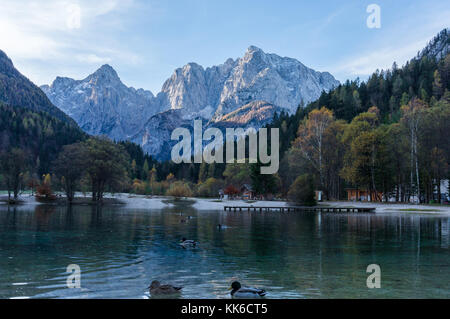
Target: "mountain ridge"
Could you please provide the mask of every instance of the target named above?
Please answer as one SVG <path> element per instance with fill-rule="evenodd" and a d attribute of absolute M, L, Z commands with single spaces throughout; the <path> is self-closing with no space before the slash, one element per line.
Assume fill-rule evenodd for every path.
<path fill-rule="evenodd" d="M 76 122 L 68 116 L 51 102 L 44 92 L 26 77 L 19 72 L 15 67 L 11 59 L 0 49 L 0 101 L 10 106 L 26 108 L 32 111 L 39 112 L 45 112 L 63 121 L 72 125 L 77 126 Z"/>
<path fill-rule="evenodd" d="M 92 135 L 104 135 L 117 140 L 131 140 L 139 143 L 150 154 L 158 157 L 154 148 L 162 144 L 154 140 L 148 145 L 149 127 L 153 127 L 154 132 L 153 136 L 167 137 L 165 130 L 172 125 L 155 126 L 154 119 L 173 121 L 167 114 L 157 115 L 172 110 L 179 110 L 171 113 L 179 123 L 200 118 L 210 123 L 219 123 L 225 115 L 255 101 L 264 101 L 273 105 L 273 109 L 283 109 L 287 112 L 294 113 L 299 105 L 317 99 L 323 91 L 327 91 L 340 84 L 330 73 L 314 71 L 293 58 L 282 57 L 272 53 L 267 53 L 255 46 L 249 46 L 243 57 L 235 59 L 229 58 L 223 64 L 207 67 L 191 62 L 175 70 L 164 83 L 160 92 L 155 96 L 152 92 L 141 89 L 137 90 L 125 86 L 113 68 L 108 65 L 104 65 L 83 80 L 58 77 L 50 86 L 46 85 L 41 87 L 52 102 L 77 121 L 82 129 Z M 254 113 L 250 116 L 254 125 L 259 128 L 269 120 L 268 116 L 273 116 L 273 112 L 266 112 L 265 115 L 257 116 L 258 108 L 246 108 Z"/>

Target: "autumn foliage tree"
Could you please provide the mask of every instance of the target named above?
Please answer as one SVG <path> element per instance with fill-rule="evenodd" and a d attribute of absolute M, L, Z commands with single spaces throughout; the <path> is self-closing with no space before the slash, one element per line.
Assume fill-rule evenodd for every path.
<path fill-rule="evenodd" d="M 409 133 L 410 145 L 410 177 L 411 189 L 415 188 L 413 183 L 416 182 L 416 187 L 415 187 L 418 200 L 420 201 L 420 183 L 419 166 L 418 143 L 419 136 L 421 132 L 420 127 L 424 114 L 426 107 L 425 103 L 421 100 L 417 98 L 413 98 L 407 105 L 401 107 L 402 112 L 403 114 L 402 121 L 408 129 Z M 415 182 L 414 180 L 414 174 L 415 175 Z"/>
<path fill-rule="evenodd" d="M 235 196 L 239 195 L 240 191 L 235 187 L 232 185 L 228 185 L 224 190 L 224 194 L 230 196 L 228 197 L 233 198 Z"/>
<path fill-rule="evenodd" d="M 324 136 L 327 129 L 334 120 L 333 112 L 324 107 L 317 109 L 310 112 L 304 122 L 301 123 L 298 130 L 298 137 L 295 141 L 294 144 L 300 151 L 303 156 L 308 160 L 309 160 L 313 167 L 318 171 L 320 184 L 323 188 L 324 184 L 323 153 L 324 151 Z"/>

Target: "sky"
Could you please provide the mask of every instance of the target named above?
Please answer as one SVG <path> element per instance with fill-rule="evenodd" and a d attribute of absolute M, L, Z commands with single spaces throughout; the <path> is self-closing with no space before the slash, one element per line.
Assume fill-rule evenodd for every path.
<path fill-rule="evenodd" d="M 388 69 L 395 60 L 400 66 L 413 57 L 442 29 L 450 26 L 450 1 L 434 0 L 421 1 L 409 0 L 369 0 L 313 0 L 271 0 L 95 0 L 0 0 L 0 48 L 9 56 L 20 71 L 38 85 L 49 84 L 59 75 L 81 80 L 104 64 L 111 64 L 126 85 L 150 90 L 156 94 L 175 69 L 193 61 L 205 67 L 222 64 L 229 58 L 242 57 L 249 46 L 254 45 L 269 53 L 295 58 L 314 70 L 331 72 L 341 82 L 359 77 L 364 80 L 377 69 Z M 369 28 L 367 22 L 373 11 L 367 12 L 367 7 L 374 3 L 380 7 L 380 28 Z"/>

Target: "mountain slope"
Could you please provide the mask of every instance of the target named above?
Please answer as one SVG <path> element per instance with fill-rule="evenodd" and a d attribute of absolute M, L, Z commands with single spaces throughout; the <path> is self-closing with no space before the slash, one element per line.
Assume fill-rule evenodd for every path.
<path fill-rule="evenodd" d="M 267 123 L 271 122 L 276 112 L 279 113 L 286 110 L 275 106 L 271 104 L 264 101 L 253 101 L 235 110 L 216 119 L 212 125 L 219 128 L 236 127 L 246 128 L 251 127 L 263 127 Z"/>
<path fill-rule="evenodd" d="M 444 58 L 450 51 L 450 43 L 449 32 L 449 28 L 444 29 L 430 41 L 426 47 L 419 53 L 417 58 L 420 60 L 424 56 L 438 60 Z"/>
<path fill-rule="evenodd" d="M 0 102 L 16 107 L 23 107 L 38 112 L 45 112 L 61 120 L 76 126 L 74 121 L 58 108 L 53 105 L 41 89 L 35 85 L 18 71 L 14 66 L 12 62 L 4 52 L 0 50 Z"/>
<path fill-rule="evenodd" d="M 104 65 L 95 72 L 84 79 L 79 81 L 69 78 L 57 77 L 51 86 L 42 86 L 43 90 L 52 102 L 76 121 L 85 132 L 94 135 L 106 135 L 112 139 L 119 140 L 126 140 L 141 129 L 148 118 L 161 110 L 154 108 L 152 92 L 141 89 L 137 90 L 131 87 L 124 86 L 115 70 L 110 65 Z"/>
<path fill-rule="evenodd" d="M 36 112 L 26 108 L 20 108 L 0 103 L 0 153 L 15 147 L 22 149 L 27 154 L 27 164 L 34 169 L 30 169 L 31 173 L 36 173 L 40 176 L 47 173 L 51 172 L 51 164 L 61 150 L 63 146 L 84 140 L 88 136 L 79 127 L 71 124 L 52 116 L 47 112 Z"/>

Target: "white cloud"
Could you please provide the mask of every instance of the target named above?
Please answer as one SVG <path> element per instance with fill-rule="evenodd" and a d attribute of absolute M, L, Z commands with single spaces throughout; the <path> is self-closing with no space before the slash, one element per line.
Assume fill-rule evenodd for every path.
<path fill-rule="evenodd" d="M 89 37 L 96 32 L 100 33 L 103 31 L 93 29 L 99 16 L 121 10 L 132 4 L 132 1 L 105 0 L 99 1 L 89 1 L 85 0 L 73 1 L 59 1 L 55 0 L 41 1 L 23 0 L 19 1 L 13 0 L 3 0 L 0 12 L 0 48 L 15 60 L 27 59 L 48 60 L 57 58 L 71 60 L 75 52 L 84 51 L 83 55 L 92 57 L 100 56 L 95 49 L 101 47 L 101 43 L 90 41 Z M 113 55 L 105 58 L 113 59 Z"/>
<path fill-rule="evenodd" d="M 102 64 L 111 63 L 112 59 L 108 57 L 102 57 L 95 54 L 78 54 L 80 55 L 76 55 L 76 59 L 80 62 L 82 63 L 95 64 Z"/>
<path fill-rule="evenodd" d="M 336 73 L 345 72 L 350 75 L 357 76 L 363 76 L 372 74 L 376 70 L 387 69 L 391 67 L 394 61 L 400 66 L 402 65 L 415 56 L 421 49 L 425 47 L 427 43 L 432 38 L 428 37 L 427 38 L 407 44 L 401 47 L 396 46 L 394 47 L 389 46 L 381 48 L 376 48 L 372 51 L 366 52 L 362 55 L 354 57 L 345 61 L 333 68 L 330 71 Z"/>
<path fill-rule="evenodd" d="M 418 24 L 403 24 L 407 29 L 399 28 L 395 30 L 380 28 L 383 37 L 379 37 L 377 43 L 380 44 L 373 43 L 371 50 L 346 58 L 328 68 L 333 74 L 342 75 L 342 80 L 346 80 L 350 76 L 356 77 L 357 76 L 364 77 L 370 75 L 377 70 L 390 69 L 394 61 L 400 66 L 404 65 L 408 61 L 417 55 L 439 31 L 448 26 L 448 22 L 450 18 L 450 10 L 444 10 L 438 11 L 436 9 L 429 12 L 423 13 L 422 17 L 425 22 Z"/>

